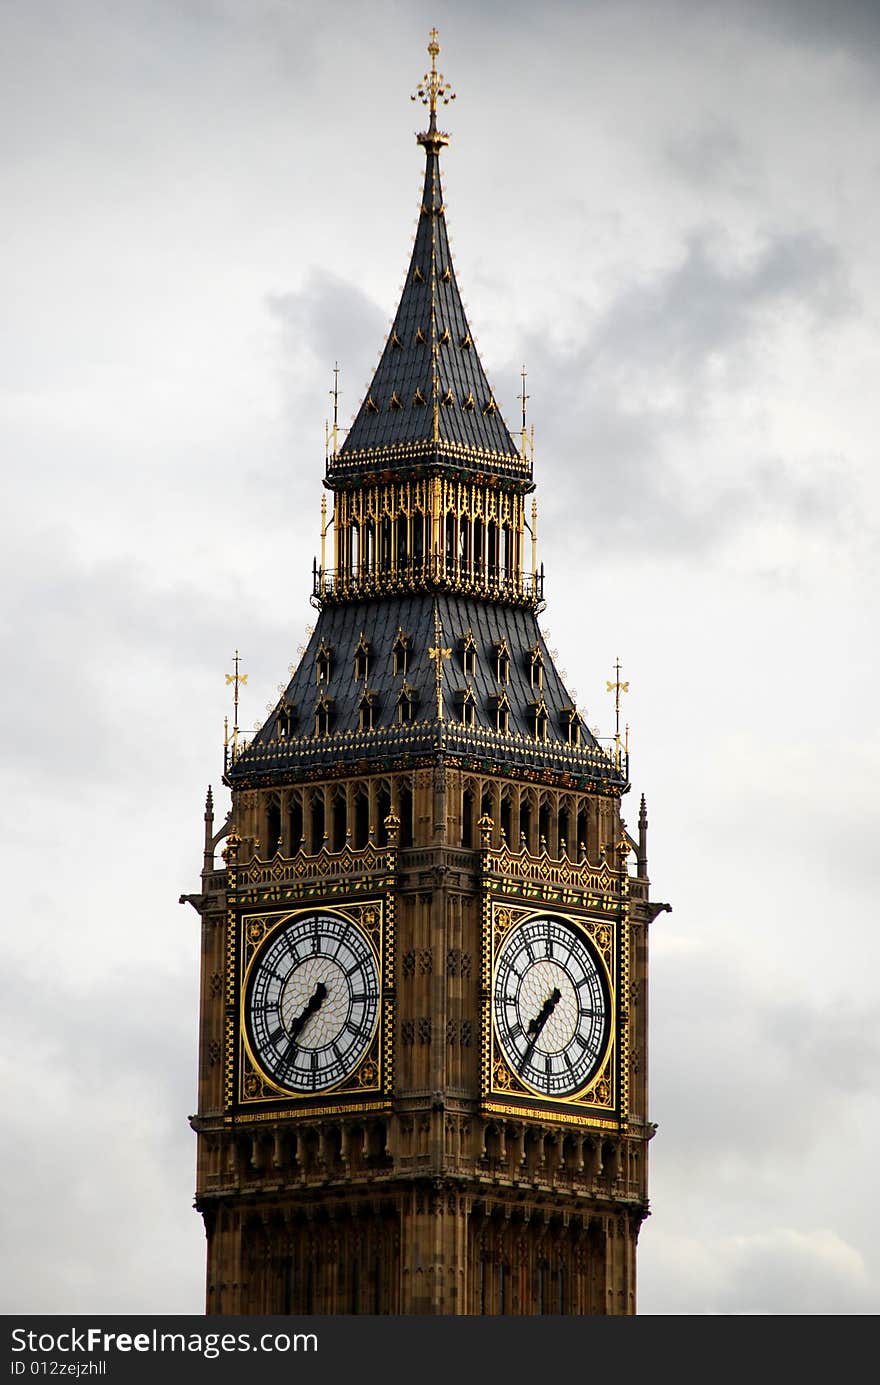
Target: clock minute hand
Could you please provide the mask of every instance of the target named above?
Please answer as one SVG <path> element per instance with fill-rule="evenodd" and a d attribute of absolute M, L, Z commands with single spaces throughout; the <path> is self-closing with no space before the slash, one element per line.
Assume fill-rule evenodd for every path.
<path fill-rule="evenodd" d="M 523 1069 L 530 1059 L 532 1051 L 543 1028 L 556 1005 L 561 998 L 561 992 L 556 987 L 544 1003 L 538 1015 L 530 1022 L 526 1031 L 531 1037 L 520 1064 Z"/>
<path fill-rule="evenodd" d="M 544 1003 L 539 1013 L 529 1024 L 527 1032 L 534 1036 L 532 1042 L 536 1041 L 554 1008 L 561 998 L 561 993 L 558 988 L 554 988 L 551 994 Z"/>
<path fill-rule="evenodd" d="M 292 1022 L 289 1032 L 290 1040 L 295 1041 L 309 1018 L 317 1012 L 327 995 L 327 988 L 324 982 L 318 982 L 313 993 L 299 1017 Z"/>

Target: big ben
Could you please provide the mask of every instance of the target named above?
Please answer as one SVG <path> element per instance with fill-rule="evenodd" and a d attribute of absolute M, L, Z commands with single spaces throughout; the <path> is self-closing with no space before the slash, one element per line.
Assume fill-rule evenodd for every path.
<path fill-rule="evenodd" d="M 629 785 L 628 751 L 619 734 L 600 744 L 573 703 L 540 630 L 544 575 L 538 556 L 532 458 L 525 421 L 517 441 L 507 428 L 476 349 L 452 265 L 441 184 L 439 111 L 451 98 L 432 30 L 429 69 L 417 91 L 427 109 L 424 183 L 416 236 L 400 302 L 371 384 L 345 437 L 330 433 L 312 598 L 319 614 L 309 642 L 273 712 L 248 743 L 231 736 L 223 774 L 233 802 L 228 820 L 218 824 L 209 792 L 201 890 L 183 898 L 198 908 L 202 933 L 196 1202 L 207 1236 L 207 1312 L 213 1314 L 621 1315 L 636 1312 L 636 1241 L 648 1208 L 648 931 L 661 906 L 649 900 L 645 799 L 633 837 L 620 814 Z"/>

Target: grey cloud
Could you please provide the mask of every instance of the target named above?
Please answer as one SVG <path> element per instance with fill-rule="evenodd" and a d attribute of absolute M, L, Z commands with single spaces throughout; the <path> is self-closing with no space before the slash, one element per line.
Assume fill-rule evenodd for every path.
<path fill-rule="evenodd" d="M 555 346 L 547 335 L 533 335 L 526 344 L 530 388 L 536 400 L 565 399 L 566 409 L 543 410 L 541 444 L 545 482 L 545 506 L 575 488 L 581 498 L 583 526 L 592 540 L 615 536 L 654 551 L 706 553 L 728 540 L 740 541 L 758 521 L 781 518 L 811 532 L 837 536 L 858 523 L 855 503 L 837 459 L 781 457 L 742 452 L 735 463 L 717 451 L 714 414 L 730 394 L 760 378 L 766 348 L 781 308 L 799 312 L 807 328 L 829 327 L 854 307 L 843 263 L 835 248 L 813 234 L 795 233 L 770 238 L 750 263 L 726 265 L 717 242 L 706 232 L 691 238 L 679 263 L 648 286 L 625 287 L 594 325 L 585 325 L 581 341 L 569 347 Z"/>
<path fill-rule="evenodd" d="M 689 180 L 703 188 L 709 185 L 741 178 L 745 172 L 745 148 L 740 138 L 729 125 L 717 121 L 704 124 L 699 128 L 673 138 L 668 145 L 667 156 L 672 166 Z"/>
<path fill-rule="evenodd" d="M 201 1231 L 191 1207 L 195 1142 L 185 1120 L 195 1103 L 194 981 L 139 960 L 83 983 L 70 977 L 54 955 L 52 967 L 38 967 L 32 958 L 3 982 L 2 1011 L 15 1039 L 16 1062 L 3 1073 L 8 1176 L 13 1186 L 28 1189 L 26 1197 L 6 1198 L 2 1214 L 4 1244 L 15 1247 L 16 1273 L 7 1275 L 1 1288 L 4 1312 L 120 1312 L 151 1303 L 153 1311 L 199 1313 L 202 1293 Z M 53 1192 L 63 1181 L 63 1216 Z M 101 1265 L 95 1259 L 96 1236 L 101 1242 Z M 39 1305 L 32 1296 L 39 1285 Z"/>
<path fill-rule="evenodd" d="M 803 1231 L 780 1219 L 778 1207 L 767 1206 L 760 1220 L 760 1229 L 750 1227 L 735 1234 L 720 1235 L 714 1225 L 698 1226 L 686 1213 L 668 1230 L 648 1222 L 640 1247 L 643 1252 L 639 1281 L 641 1305 L 650 1304 L 648 1312 L 677 1315 L 821 1315 L 876 1314 L 880 1300 L 880 1288 L 874 1267 L 866 1263 L 855 1242 L 833 1231 L 827 1223 L 827 1204 L 810 1209 L 811 1230 Z"/>
<path fill-rule="evenodd" d="M 770 6 L 762 0 L 741 0 L 743 18 L 753 27 L 770 31 L 774 38 L 788 45 L 800 43 L 820 48 L 826 53 L 844 51 L 852 58 L 863 61 L 867 64 L 875 63 L 880 41 L 880 10 L 874 0 L 778 0 Z"/>
<path fill-rule="evenodd" d="M 652 1063 L 654 1119 L 674 1129 L 677 1142 L 684 1137 L 690 1152 L 688 1182 L 711 1184 L 720 1162 L 772 1181 L 785 1177 L 779 1155 L 806 1160 L 810 1147 L 824 1141 L 828 1121 L 842 1120 L 855 1092 L 870 1096 L 880 1059 L 880 1017 L 876 1005 L 844 1004 L 842 996 L 829 997 L 823 1004 L 789 989 L 795 984 L 782 976 L 755 981 L 739 968 L 733 955 L 705 947 L 691 954 L 659 954 L 654 963 L 654 1047 Z M 732 1138 L 733 1132 L 762 1131 L 759 1148 L 748 1138 Z M 821 1108 L 825 1124 L 817 1126 L 814 1113 Z"/>
<path fill-rule="evenodd" d="M 243 600 L 240 609 L 220 596 L 209 573 L 203 586 L 180 579 L 164 587 L 144 561 L 121 557 L 94 562 L 76 557 L 61 533 L 46 531 L 34 537 L 42 555 L 39 564 L 19 563 L 15 547 L 4 547 L 2 566 L 10 583 L 14 572 L 18 601 L 8 610 L 0 639 L 0 654 L 17 675 L 7 684 L 7 717 L 16 734 L 5 744 L 4 773 L 24 773 L 60 793 L 62 782 L 72 782 L 85 771 L 100 782 L 123 775 L 130 785 L 152 772 L 158 754 L 179 762 L 180 725 L 175 709 L 181 697 L 192 699 L 191 714 L 204 693 L 205 670 L 214 665 L 219 686 L 236 630 L 246 628 L 253 647 L 278 648 L 284 630 Z"/>
<path fill-rule="evenodd" d="M 816 1209 L 817 1229 L 809 1234 L 782 1228 L 738 1239 L 718 1248 L 722 1269 L 714 1310 L 722 1314 L 875 1315 L 880 1307 L 880 1286 L 870 1278 L 861 1256 L 846 1242 L 823 1227 L 823 1210 Z"/>
<path fill-rule="evenodd" d="M 785 304 L 796 305 L 810 321 L 830 320 L 854 306 L 840 257 L 834 247 L 814 233 L 796 232 L 771 236 L 751 263 L 734 267 L 724 266 L 716 236 L 709 230 L 690 236 L 682 261 L 664 276 L 656 276 L 650 286 L 627 289 L 613 304 L 590 336 L 582 362 L 587 369 L 601 366 L 606 359 L 658 370 L 662 376 L 683 374 L 693 400 L 695 380 L 704 376 L 711 354 L 734 348 L 749 363 L 760 332 L 760 312 Z"/>
<path fill-rule="evenodd" d="M 340 423 L 349 418 L 360 405 L 368 371 L 377 358 L 387 333 L 387 315 L 353 283 L 322 269 L 314 268 L 309 271 L 301 289 L 268 296 L 267 303 L 270 313 L 283 328 L 285 349 L 288 358 L 307 371 L 306 380 L 299 376 L 290 380 L 290 389 L 300 408 L 322 418 L 328 416 L 327 393 L 332 387 L 334 362 L 340 364 Z M 388 314 L 397 305 L 388 304 Z"/>

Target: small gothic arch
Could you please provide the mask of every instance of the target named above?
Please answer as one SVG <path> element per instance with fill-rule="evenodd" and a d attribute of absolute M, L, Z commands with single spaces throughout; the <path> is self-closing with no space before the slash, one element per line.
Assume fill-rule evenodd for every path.
<path fill-rule="evenodd" d="M 345 790 L 340 788 L 334 795 L 331 806 L 331 818 L 330 849 L 334 852 L 338 852 L 345 848 L 348 828 L 347 800 Z"/>
<path fill-rule="evenodd" d="M 302 800 L 299 791 L 294 790 L 290 794 L 288 801 L 287 816 L 287 828 L 290 854 L 295 855 L 300 849 L 303 842 L 303 815 Z"/>
<path fill-rule="evenodd" d="M 309 808 L 309 819 L 311 840 L 310 844 L 311 854 L 315 854 L 322 849 L 325 837 L 325 814 L 324 795 L 320 789 L 312 793 Z"/>
<path fill-rule="evenodd" d="M 502 638 L 495 646 L 496 662 L 496 680 L 498 684 L 503 686 L 509 684 L 510 672 L 510 653 L 506 639 Z"/>
<path fill-rule="evenodd" d="M 316 676 L 316 680 L 319 684 L 323 682 L 327 684 L 330 680 L 332 663 L 332 649 L 322 640 L 317 652 L 315 660 Z"/>
<path fill-rule="evenodd" d="M 408 660 L 410 649 L 410 637 L 399 627 L 392 649 L 392 671 L 394 675 L 406 674 L 408 670 Z"/>
<path fill-rule="evenodd" d="M 361 785 L 356 792 L 354 802 L 354 818 L 352 836 L 352 843 L 355 849 L 360 850 L 364 849 L 369 843 L 369 797 L 367 789 Z"/>
<path fill-rule="evenodd" d="M 464 726 L 473 727 L 476 723 L 476 700 L 472 687 L 468 687 L 459 691 L 459 695 L 461 702 L 461 720 Z"/>
<path fill-rule="evenodd" d="M 549 720 L 549 714 L 543 695 L 531 704 L 533 719 L 533 733 L 536 740 L 542 741 L 547 739 Z"/>
<path fill-rule="evenodd" d="M 354 654 L 354 679 L 359 682 L 365 682 L 369 674 L 370 647 L 363 632 L 361 632 Z"/>
<path fill-rule="evenodd" d="M 490 707 L 493 713 L 496 731 L 502 734 L 509 734 L 510 712 L 510 703 L 506 691 L 502 690 L 501 692 L 493 695 L 489 699 Z"/>
<path fill-rule="evenodd" d="M 547 849 L 550 841 L 551 819 L 551 806 L 546 796 L 542 794 L 538 817 L 538 834 L 539 850 Z"/>
<path fill-rule="evenodd" d="M 334 699 L 322 692 L 317 701 L 315 708 L 315 736 L 323 736 L 329 734 L 332 726 Z"/>
<path fill-rule="evenodd" d="M 466 676 L 475 676 L 477 660 L 477 643 L 472 629 L 469 627 L 461 639 L 460 648 L 463 670 Z"/>
<path fill-rule="evenodd" d="M 284 702 L 279 709 L 275 727 L 275 734 L 277 739 L 288 739 L 293 733 L 296 719 L 294 705 Z"/>
<path fill-rule="evenodd" d="M 358 703 L 358 731 L 363 732 L 375 730 L 378 712 L 378 703 L 376 693 L 370 689 L 365 689 Z"/>
<path fill-rule="evenodd" d="M 384 847 L 388 845 L 388 835 L 386 820 L 392 812 L 392 801 L 388 781 L 382 781 L 377 796 L 376 810 L 377 818 L 375 826 L 376 842 L 379 847 Z"/>
<path fill-rule="evenodd" d="M 414 720 L 415 708 L 417 704 L 417 693 L 415 688 L 405 682 L 399 693 L 396 706 L 398 724 L 405 724 Z"/>
<path fill-rule="evenodd" d="M 471 847 L 475 844 L 473 840 L 474 828 L 474 817 L 475 795 L 473 785 L 469 783 L 465 786 L 462 796 L 461 839 L 462 847 Z"/>
<path fill-rule="evenodd" d="M 533 812 L 531 798 L 529 794 L 523 794 L 520 804 L 519 819 L 519 841 L 514 846 L 530 849 L 533 818 Z"/>
<path fill-rule="evenodd" d="M 401 848 L 411 847 L 414 841 L 413 826 L 413 793 L 408 781 L 403 780 L 399 785 L 397 796 L 397 812 L 400 820 L 399 841 Z"/>
<path fill-rule="evenodd" d="M 265 848 L 265 859 L 269 859 L 281 846 L 281 826 L 282 822 L 280 798 L 278 794 L 272 794 L 269 799 L 266 808 L 264 828 Z"/>
<path fill-rule="evenodd" d="M 561 719 L 566 741 L 570 746 L 579 747 L 581 743 L 581 722 L 575 707 L 564 707 L 561 713 Z"/>
<path fill-rule="evenodd" d="M 513 819 L 512 808 L 512 797 L 510 789 L 505 789 L 502 794 L 500 804 L 500 827 L 503 840 L 514 850 L 518 844 L 512 839 L 512 823 Z"/>
<path fill-rule="evenodd" d="M 539 645 L 536 645 L 528 651 L 530 680 L 531 687 L 536 690 L 543 689 L 544 661 Z"/>

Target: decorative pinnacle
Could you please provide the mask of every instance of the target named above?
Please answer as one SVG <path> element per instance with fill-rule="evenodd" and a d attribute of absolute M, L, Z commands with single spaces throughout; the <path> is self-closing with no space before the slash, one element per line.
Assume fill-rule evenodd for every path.
<path fill-rule="evenodd" d="M 438 721 L 443 719 L 443 663 L 451 657 L 452 651 L 450 647 L 443 647 L 443 633 L 439 612 L 435 602 L 434 611 L 434 646 L 430 647 L 428 653 L 430 659 L 435 662 L 436 708 Z"/>
<path fill-rule="evenodd" d="M 234 666 L 234 673 L 225 675 L 227 686 L 234 685 L 234 719 L 232 741 L 232 759 L 234 764 L 238 754 L 238 744 L 239 728 L 238 724 L 239 702 L 239 688 L 247 684 L 248 674 L 240 672 L 240 657 L 239 652 L 236 648 L 233 658 Z M 225 736 L 225 752 L 228 745 L 228 738 Z M 226 752 L 223 759 L 226 760 Z"/>
<path fill-rule="evenodd" d="M 430 118 L 428 131 L 421 134 L 417 137 L 419 143 L 436 152 L 442 144 L 448 143 L 449 136 L 438 131 L 436 125 L 436 114 L 438 101 L 445 105 L 457 97 L 442 72 L 437 71 L 436 60 L 440 52 L 437 28 L 432 28 L 427 50 L 431 57 L 431 70 L 423 76 L 416 93 L 411 96 L 411 100 L 421 100 L 429 109 Z"/>
<path fill-rule="evenodd" d="M 615 693 L 615 742 L 616 760 L 619 767 L 621 759 L 621 746 L 619 722 L 620 718 L 620 693 L 629 691 L 629 682 L 620 680 L 621 665 L 618 657 L 615 664 L 616 681 L 606 681 L 606 691 Z M 628 732 L 629 728 L 627 723 L 626 732 L 626 750 L 628 754 Z"/>

